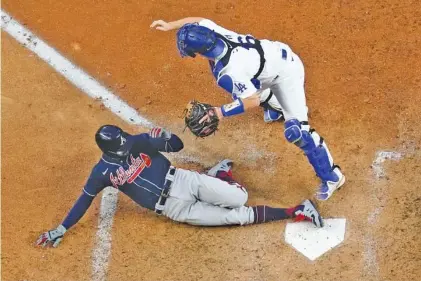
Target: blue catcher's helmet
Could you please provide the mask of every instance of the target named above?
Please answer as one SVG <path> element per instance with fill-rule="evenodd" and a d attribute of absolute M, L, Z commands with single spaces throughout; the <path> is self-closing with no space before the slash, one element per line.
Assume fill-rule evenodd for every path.
<path fill-rule="evenodd" d="M 117 126 L 111 125 L 102 125 L 98 130 L 95 135 L 96 142 L 99 148 L 107 155 L 111 157 L 124 157 L 128 155 L 130 150 L 132 146 L 132 141 L 127 141 L 127 137 L 130 135 Z"/>
<path fill-rule="evenodd" d="M 204 54 L 212 50 L 216 45 L 217 41 L 218 41 L 214 31 L 206 27 L 201 26 L 197 24 L 185 24 L 178 30 L 177 35 L 177 47 L 182 57 L 189 56 L 194 58 L 196 55 L 196 53 Z"/>

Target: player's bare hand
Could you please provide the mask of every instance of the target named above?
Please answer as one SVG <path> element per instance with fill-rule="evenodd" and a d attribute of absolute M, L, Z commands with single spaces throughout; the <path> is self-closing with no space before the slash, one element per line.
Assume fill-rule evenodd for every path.
<path fill-rule="evenodd" d="M 214 112 L 220 121 L 223 117 L 224 117 L 222 113 L 222 111 L 221 107 L 215 107 L 214 110 Z"/>
<path fill-rule="evenodd" d="M 39 246 L 45 247 L 49 244 L 51 244 L 55 249 L 59 245 L 66 231 L 66 229 L 61 225 L 55 229 L 45 232 L 41 234 L 36 242 L 36 245 Z"/>
<path fill-rule="evenodd" d="M 211 121 L 211 116 L 216 115 L 220 121 L 223 117 L 222 111 L 220 107 L 214 107 L 212 111 L 209 111 L 207 115 L 205 115 L 200 121 L 199 119 L 199 124 L 200 124 L 206 121 L 209 122 Z"/>
<path fill-rule="evenodd" d="M 173 25 L 170 23 L 166 22 L 163 20 L 156 20 L 155 22 L 154 20 L 150 26 L 150 28 L 152 28 L 163 31 L 169 31 L 174 29 Z"/>

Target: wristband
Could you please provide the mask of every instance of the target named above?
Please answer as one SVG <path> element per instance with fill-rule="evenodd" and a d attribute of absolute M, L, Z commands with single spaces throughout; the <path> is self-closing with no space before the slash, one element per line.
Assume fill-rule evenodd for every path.
<path fill-rule="evenodd" d="M 65 234 L 67 230 L 63 225 L 59 225 L 57 228 L 57 230 L 61 232 L 63 234 Z"/>
<path fill-rule="evenodd" d="M 244 105 L 241 99 L 236 99 L 235 101 L 229 104 L 223 105 L 221 108 L 222 113 L 224 117 L 231 116 L 239 114 L 246 112 L 245 111 Z"/>

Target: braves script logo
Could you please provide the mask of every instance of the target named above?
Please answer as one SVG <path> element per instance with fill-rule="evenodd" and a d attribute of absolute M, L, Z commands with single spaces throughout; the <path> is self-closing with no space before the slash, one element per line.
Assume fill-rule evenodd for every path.
<path fill-rule="evenodd" d="M 139 157 L 134 158 L 133 155 L 130 155 L 131 164 L 127 170 L 121 167 L 116 171 L 116 175 L 114 178 L 113 173 L 110 173 L 110 179 L 112 183 L 115 188 L 118 188 L 118 186 L 121 186 L 127 182 L 128 183 L 132 183 L 136 178 L 145 168 L 149 168 L 151 165 L 151 159 L 148 155 L 141 153 L 140 153 Z"/>

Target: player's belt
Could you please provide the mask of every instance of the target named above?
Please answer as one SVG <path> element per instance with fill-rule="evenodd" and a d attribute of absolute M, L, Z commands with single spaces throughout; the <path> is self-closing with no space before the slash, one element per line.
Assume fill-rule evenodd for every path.
<path fill-rule="evenodd" d="M 160 215 L 163 212 L 166 201 L 169 196 L 172 184 L 174 180 L 174 176 L 176 171 L 176 167 L 171 166 L 168 171 L 165 180 L 163 189 L 157 203 L 156 202 L 155 208 L 155 212 Z"/>

